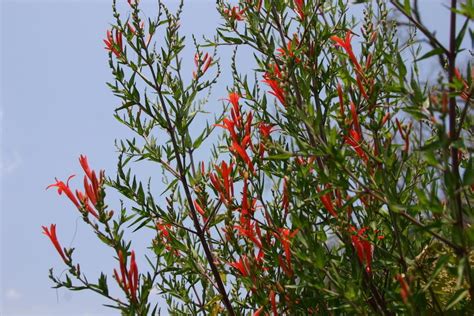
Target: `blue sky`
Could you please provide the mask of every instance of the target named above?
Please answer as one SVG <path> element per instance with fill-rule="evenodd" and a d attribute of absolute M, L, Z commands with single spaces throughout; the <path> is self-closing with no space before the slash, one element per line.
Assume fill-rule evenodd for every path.
<path fill-rule="evenodd" d="M 112 116 L 117 101 L 105 84 L 111 77 L 102 40 L 112 18 L 109 0 L 75 0 L 49 1 L 6 0 L 2 2 L 1 15 L 2 41 L 1 58 L 2 62 L 0 123 L 1 129 L 1 215 L 0 310 L 2 315 L 115 315 L 114 311 L 100 305 L 105 302 L 96 295 L 86 292 L 72 293 L 65 290 L 54 291 L 47 276 L 49 267 L 55 267 L 58 274 L 63 267 L 58 256 L 46 237 L 41 234 L 41 225 L 58 224 L 58 236 L 66 247 L 72 246 L 76 248 L 75 256 L 92 279 L 102 270 L 110 273 L 114 267 L 110 252 L 95 239 L 66 199 L 57 195 L 54 190 L 45 191 L 45 187 L 53 182 L 55 177 L 62 179 L 80 171 L 77 159 L 80 154 L 87 154 L 92 167 L 114 173 L 116 162 L 114 140 L 128 135 L 125 127 L 121 126 Z M 218 20 L 214 7 L 215 1 L 195 0 L 186 2 L 182 33 L 214 34 Z M 439 6 L 440 1 L 425 0 L 424 5 L 430 3 L 423 12 L 430 23 L 439 28 L 441 36 L 447 31 L 446 11 Z M 220 107 L 221 103 L 218 98 L 225 96 L 225 83 L 218 86 L 223 92 L 210 102 Z M 189 67 L 192 63 L 192 52 L 189 51 Z M 144 1 L 146 12 L 148 5 L 152 1 Z"/>

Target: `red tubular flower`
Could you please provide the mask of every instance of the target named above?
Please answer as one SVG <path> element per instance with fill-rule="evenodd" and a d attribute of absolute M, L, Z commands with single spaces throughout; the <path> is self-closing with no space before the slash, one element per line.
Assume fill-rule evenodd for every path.
<path fill-rule="evenodd" d="M 283 48 L 278 48 L 277 50 L 280 57 L 284 57 L 287 56 L 290 58 L 294 58 L 295 62 L 298 63 L 301 61 L 300 58 L 296 57 L 294 51 L 293 47 L 293 43 L 294 41 L 296 42 L 296 46 L 298 46 L 299 41 L 297 37 L 295 36 L 296 37 L 292 40 L 288 41 L 286 50 Z"/>
<path fill-rule="evenodd" d="M 138 270 L 137 265 L 135 259 L 135 254 L 133 250 L 132 250 L 131 254 L 131 258 L 130 267 L 128 273 L 128 279 L 130 287 L 131 296 L 133 301 L 137 301 L 137 297 L 136 297 L 138 285 Z"/>
<path fill-rule="evenodd" d="M 382 119 L 381 124 L 383 127 L 386 123 L 390 118 L 390 112 L 387 112 Z"/>
<path fill-rule="evenodd" d="M 265 123 L 266 122 L 260 122 L 258 126 L 260 134 L 262 141 L 260 141 L 259 146 L 259 154 L 260 158 L 263 158 L 265 150 L 265 146 L 264 141 L 268 139 L 273 131 L 273 125 Z"/>
<path fill-rule="evenodd" d="M 410 290 L 408 285 L 405 279 L 405 275 L 403 274 L 397 274 L 396 277 L 397 281 L 399 282 L 401 287 L 400 292 L 400 294 L 404 303 L 407 304 L 408 298 L 410 294 Z"/>
<path fill-rule="evenodd" d="M 276 294 L 272 289 L 269 294 L 269 298 L 271 305 L 272 311 L 274 316 L 278 316 L 279 315 L 277 310 L 276 301 Z"/>
<path fill-rule="evenodd" d="M 117 30 L 115 30 L 115 39 L 112 33 L 114 31 L 107 30 L 107 38 L 103 40 L 106 46 L 105 49 L 110 51 L 114 53 L 118 59 L 119 57 L 120 59 L 122 52 L 123 48 L 122 39 L 122 35 L 121 31 Z"/>
<path fill-rule="evenodd" d="M 87 177 L 92 180 L 92 173 L 90 167 L 88 163 L 88 160 L 86 156 L 81 154 L 79 158 L 79 160 L 80 164 L 84 171 Z"/>
<path fill-rule="evenodd" d="M 46 226 L 42 226 L 43 232 L 44 234 L 48 236 L 59 254 L 65 263 L 67 264 L 69 263 L 69 259 L 65 256 L 65 254 L 57 238 L 56 231 L 56 224 L 51 224 L 49 230 Z"/>
<path fill-rule="evenodd" d="M 137 264 L 136 264 L 134 251 L 131 252 L 131 258 L 130 267 L 127 271 L 125 259 L 121 250 L 119 250 L 118 254 L 121 274 L 120 278 L 116 269 L 114 269 L 114 275 L 119 286 L 123 289 L 127 296 L 129 296 L 133 302 L 137 302 L 137 297 L 138 281 L 139 281 Z"/>
<path fill-rule="evenodd" d="M 89 202 L 89 198 L 86 196 L 81 192 L 77 190 L 76 191 L 76 195 L 79 200 L 84 206 L 87 212 L 91 213 L 95 218 L 97 218 L 99 217 L 97 213 L 90 204 Z"/>
<path fill-rule="evenodd" d="M 247 8 L 241 9 L 240 10 L 238 6 L 235 6 L 229 9 L 225 9 L 224 12 L 231 20 L 238 21 L 242 21 L 245 19 L 244 14 Z"/>
<path fill-rule="evenodd" d="M 291 240 L 297 233 L 300 229 L 295 229 L 292 233 L 289 229 L 285 228 L 278 228 L 278 233 L 274 233 L 276 238 L 279 240 L 282 246 L 285 253 L 286 259 L 286 266 L 281 263 L 280 261 L 280 265 L 285 272 L 289 271 L 289 276 L 291 276 L 293 271 L 291 265 L 291 252 L 290 248 Z"/>
<path fill-rule="evenodd" d="M 248 257 L 245 255 L 244 255 L 240 257 L 239 261 L 233 262 L 229 262 L 228 264 L 239 271 L 243 277 L 248 277 L 250 273 L 250 263 Z"/>
<path fill-rule="evenodd" d="M 263 311 L 264 310 L 264 306 L 261 307 L 253 313 L 253 316 L 260 316 L 260 315 Z"/>
<path fill-rule="evenodd" d="M 215 168 L 218 174 L 210 174 L 209 178 L 210 178 L 212 184 L 215 190 L 218 191 L 221 201 L 225 204 L 231 203 L 233 199 L 234 195 L 234 191 L 232 174 L 233 170 L 233 161 L 228 166 L 225 161 L 221 161 L 220 167 L 216 165 Z"/>
<path fill-rule="evenodd" d="M 358 156 L 366 162 L 368 161 L 368 158 L 364 151 L 361 147 L 362 140 L 360 134 L 353 129 L 349 130 L 350 135 L 348 136 L 344 136 L 345 142 L 353 148 L 356 152 Z"/>
<path fill-rule="evenodd" d="M 252 241 L 259 249 L 263 249 L 263 246 L 261 240 L 261 236 L 256 236 L 261 234 L 258 233 L 260 230 L 257 223 L 254 224 L 250 224 L 246 226 L 248 227 L 244 227 L 237 225 L 233 227 L 237 229 L 239 235 L 246 237 Z"/>
<path fill-rule="evenodd" d="M 340 46 L 341 47 L 345 50 L 349 57 L 349 58 L 355 67 L 360 73 L 361 71 L 361 67 L 353 51 L 351 43 L 352 32 L 349 29 L 346 33 L 345 39 L 344 40 L 337 36 L 331 36 L 331 41 L 332 39 L 335 43 L 336 41 L 336 46 Z"/>
<path fill-rule="evenodd" d="M 305 16 L 304 9 L 304 0 L 294 0 L 294 3 L 296 8 L 296 12 L 298 15 L 300 19 L 300 20 L 304 20 Z"/>
<path fill-rule="evenodd" d="M 198 67 L 199 70 L 201 75 L 202 75 L 207 71 L 211 64 L 213 60 L 213 59 L 207 52 L 201 60 L 201 55 L 198 53 L 196 53 L 194 59 L 194 60 L 196 67 Z M 197 74 L 194 70 L 193 72 L 193 77 L 196 78 L 197 76 Z M 147 41 L 151 40 L 151 36 L 150 39 Z"/>
<path fill-rule="evenodd" d="M 338 217 L 338 215 L 334 208 L 331 196 L 331 193 L 327 193 L 319 197 L 323 205 L 330 214 L 336 218 Z M 321 191 L 318 186 L 316 189 L 319 193 Z"/>
<path fill-rule="evenodd" d="M 250 224 L 249 213 L 250 213 L 248 199 L 248 180 L 245 176 L 242 194 L 242 199 L 240 213 L 241 211 L 240 222 L 241 226 L 246 227 Z"/>
<path fill-rule="evenodd" d="M 361 134 L 361 129 L 359 123 L 357 110 L 355 105 L 352 101 L 350 104 L 350 109 L 352 117 L 353 127 L 353 128 L 357 133 Z"/>
<path fill-rule="evenodd" d="M 274 126 L 270 124 L 268 124 L 264 122 L 260 122 L 258 126 L 260 133 L 260 134 L 262 137 L 263 138 L 269 138 L 272 132 L 274 132 L 273 127 L 274 129 Z"/>
<path fill-rule="evenodd" d="M 235 141 L 234 142 L 233 140 L 232 145 L 229 149 L 234 152 L 245 162 L 252 173 L 255 173 L 255 170 L 252 162 L 246 151 Z"/>
<path fill-rule="evenodd" d="M 356 82 L 359 89 L 363 97 L 367 100 L 369 99 L 369 97 L 366 91 L 362 82 L 362 78 L 363 79 L 365 78 L 358 73 L 357 72 L 356 78 Z"/>
<path fill-rule="evenodd" d="M 353 246 L 354 246 L 357 255 L 361 264 L 365 266 L 367 273 L 371 273 L 371 266 L 373 251 L 373 245 L 368 241 L 365 233 L 368 228 L 367 226 L 356 231 L 355 227 L 351 227 L 351 230 L 357 234 L 351 236 Z"/>
<path fill-rule="evenodd" d="M 461 74 L 458 68 L 456 67 L 454 71 L 454 74 L 457 80 L 461 82 L 463 85 L 463 89 L 461 92 L 460 96 L 464 101 L 468 101 L 471 95 L 471 93 L 469 87 L 469 86 L 466 80 L 462 78 Z"/>
<path fill-rule="evenodd" d="M 224 118 L 222 122 L 224 123 L 222 124 L 215 124 L 215 126 L 221 127 L 228 130 L 230 132 L 231 138 L 234 141 L 238 141 L 238 137 L 236 132 L 235 129 L 235 125 L 236 125 L 235 121 L 232 121 L 226 118 Z"/>
<path fill-rule="evenodd" d="M 206 213 L 200 205 L 199 205 L 197 200 L 194 200 L 194 204 L 193 202 L 195 208 L 197 212 L 203 216 L 203 218 L 206 222 L 207 221 L 206 214 Z"/>
<path fill-rule="evenodd" d="M 272 90 L 269 93 L 275 96 L 279 100 L 282 105 L 286 107 L 286 102 L 285 93 L 283 89 L 280 85 L 275 79 L 271 79 L 270 75 L 267 72 L 264 76 L 264 78 L 263 82 L 267 84 Z"/>
<path fill-rule="evenodd" d="M 74 177 L 76 175 L 71 175 L 67 180 L 66 184 L 62 181 L 60 181 L 56 179 L 56 183 L 47 186 L 46 190 L 52 187 L 57 187 L 58 189 L 58 194 L 60 195 L 64 192 L 74 205 L 80 210 L 81 206 L 69 187 L 69 183 L 70 179 Z"/>

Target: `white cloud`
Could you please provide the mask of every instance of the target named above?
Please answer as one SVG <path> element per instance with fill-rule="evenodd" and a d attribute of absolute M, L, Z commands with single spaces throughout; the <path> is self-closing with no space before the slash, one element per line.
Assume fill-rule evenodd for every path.
<path fill-rule="evenodd" d="M 18 290 L 11 288 L 6 290 L 5 297 L 7 300 L 12 301 L 19 300 L 22 296 L 22 295 Z"/>
<path fill-rule="evenodd" d="M 9 155 L 3 155 L 0 160 L 0 174 L 10 174 L 17 170 L 21 165 L 23 161 L 22 157 L 21 156 L 18 151 L 14 151 Z"/>

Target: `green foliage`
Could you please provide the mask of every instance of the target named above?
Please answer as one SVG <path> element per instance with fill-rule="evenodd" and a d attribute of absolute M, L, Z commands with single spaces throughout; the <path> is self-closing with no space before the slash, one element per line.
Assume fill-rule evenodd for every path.
<path fill-rule="evenodd" d="M 115 21 L 107 45 L 114 82 L 107 84 L 119 100 L 114 117 L 133 132 L 135 137 L 117 141 L 119 155 L 116 178 L 100 178 L 101 192 L 93 206 L 99 215 L 94 219 L 85 204 L 78 208 L 99 238 L 113 250 L 120 268 L 113 277 L 127 300 L 118 299 L 109 288 L 110 277 L 103 273 L 96 284 L 89 282 L 72 259 L 72 251 L 66 251 L 65 263 L 71 268 L 64 279 L 49 274 L 56 286 L 77 290 L 89 289 L 106 297 L 125 315 L 153 315 L 161 312 L 151 296 L 156 294 L 166 301 L 169 314 L 288 315 L 325 314 L 412 314 L 473 313 L 474 277 L 472 270 L 474 175 L 472 115 L 472 65 L 464 75 L 456 70 L 456 59 L 472 19 L 472 0 L 452 9 L 451 20 L 465 16 L 459 32 L 451 30 L 451 48 L 445 48 L 420 20 L 416 1 L 364 1 L 364 17 L 358 24 L 353 23 L 347 1 L 322 1 L 245 0 L 234 6 L 219 0 L 216 6 L 223 18 L 215 39 L 195 44 L 195 71 L 182 68 L 183 49 L 188 43 L 180 33 L 181 14 L 185 6 L 182 1 L 174 13 L 159 1 L 157 18 L 145 20 L 138 1 L 129 1 L 125 20 L 113 5 Z M 236 48 L 229 68 L 233 81 L 228 93 L 217 92 L 226 106 L 210 120 L 205 108 L 220 74 L 218 48 L 230 45 Z M 432 49 L 421 55 L 412 37 L 405 43 L 398 37 L 397 22 L 390 19 L 391 12 L 400 12 L 428 41 Z M 148 265 L 136 267 L 132 242 L 124 240 L 124 233 L 146 230 L 154 234 L 146 258 Z M 161 167 L 164 190 L 159 194 L 151 187 L 160 176 L 151 176 L 146 183 L 132 173 L 134 165 L 146 160 Z M 421 81 L 417 63 L 434 58 L 449 62 L 438 80 Z M 115 214 L 106 211 L 105 186 L 116 190 L 132 205 Z M 237 55 L 244 51 L 249 63 L 253 55 L 255 74 L 240 73 Z M 222 136 L 213 148 L 207 141 L 214 133 Z M 206 162 L 196 162 L 197 153 L 206 153 Z"/>

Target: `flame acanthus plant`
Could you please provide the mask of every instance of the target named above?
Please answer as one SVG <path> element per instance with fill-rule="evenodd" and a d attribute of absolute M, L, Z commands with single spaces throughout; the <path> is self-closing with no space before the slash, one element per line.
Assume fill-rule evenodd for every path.
<path fill-rule="evenodd" d="M 125 315 L 158 315 L 162 312 L 191 315 L 273 315 L 352 314 L 369 315 L 473 313 L 474 283 L 471 227 L 474 183 L 471 131 L 472 115 L 473 67 L 459 62 L 468 23 L 456 34 L 455 19 L 472 20 L 469 4 L 451 7 L 449 48 L 421 23 L 416 7 L 396 1 L 366 1 L 363 20 L 353 25 L 347 1 L 291 0 L 265 0 L 217 1 L 216 10 L 222 16 L 215 39 L 189 42 L 180 30 L 186 5 L 181 3 L 175 12 L 159 1 L 155 18 L 144 11 L 140 1 L 113 0 L 114 21 L 104 40 L 112 75 L 109 86 L 120 102 L 115 109 L 115 118 L 135 134 L 130 138 L 116 142 L 119 154 L 116 175 L 93 170 L 85 154 L 78 157 L 82 182 L 73 175 L 46 186 L 64 196 L 108 251 L 117 268 L 101 273 L 96 282 L 86 275 L 73 255 L 74 248 L 63 248 L 64 229 L 58 239 L 55 224 L 41 227 L 67 270 L 66 276 L 49 275 L 56 287 L 96 292 Z M 423 56 L 412 56 L 413 62 L 438 56 L 443 63 L 439 80 L 428 79 L 430 90 L 420 82 L 418 64 L 411 66 L 406 51 L 416 52 L 411 42 L 402 43 L 388 17 L 393 9 L 417 26 L 433 50 Z M 134 167 L 145 160 L 162 169 L 159 174 L 154 167 L 146 180 Z M 220 49 L 229 46 L 236 48 L 230 65 L 221 62 Z M 107 190 L 117 191 L 124 200 L 121 205 L 105 199 Z M 252 74 L 242 73 L 239 62 L 242 53 L 253 67 Z M 227 91 L 214 89 L 228 71 Z M 152 238 L 147 246 L 136 236 L 140 230 Z M 194 54 L 188 54 L 185 46 L 194 47 Z M 157 305 L 157 296 L 167 305 Z"/>

